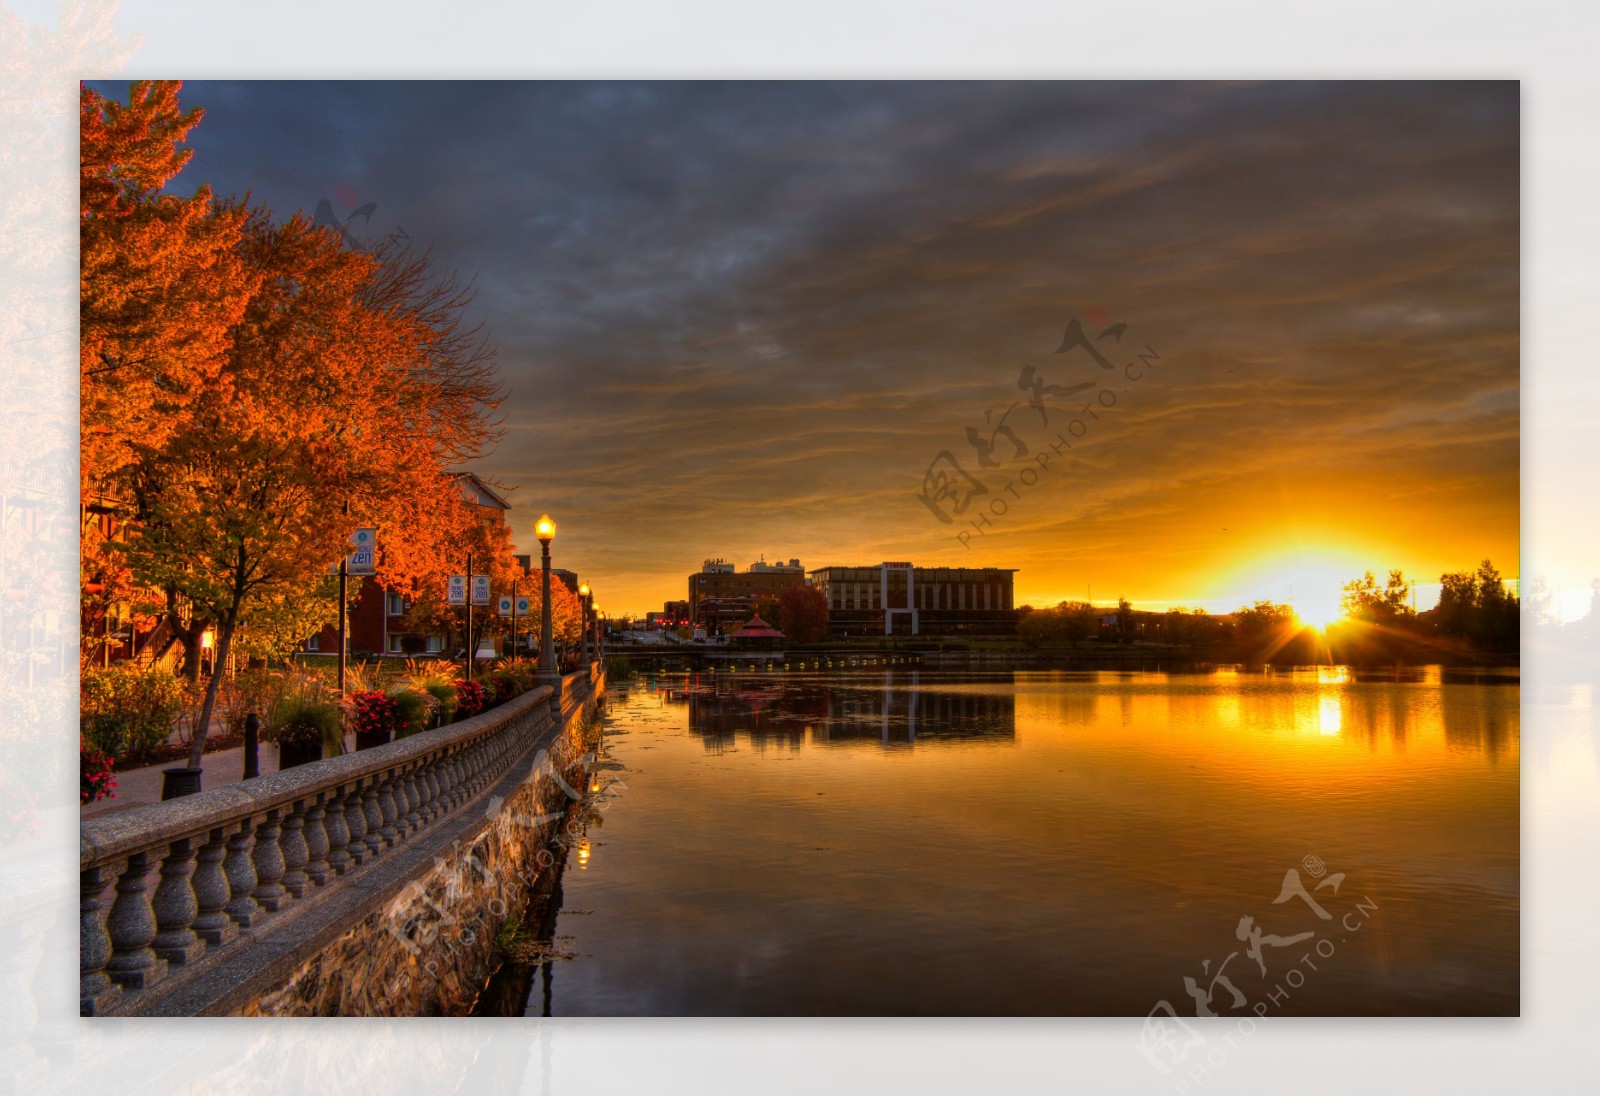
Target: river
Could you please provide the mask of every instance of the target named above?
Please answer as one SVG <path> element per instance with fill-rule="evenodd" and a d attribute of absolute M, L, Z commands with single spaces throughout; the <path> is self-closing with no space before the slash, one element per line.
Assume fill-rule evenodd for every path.
<path fill-rule="evenodd" d="M 1195 1016 L 1517 1014 L 1519 1007 L 1519 688 L 1517 671 L 1198 668 L 1186 671 L 919 671 L 891 670 L 649 674 L 613 686 L 581 831 L 567 845 L 542 964 L 508 964 L 485 997 L 486 1012 L 577 1015 L 1151 1015 Z"/>

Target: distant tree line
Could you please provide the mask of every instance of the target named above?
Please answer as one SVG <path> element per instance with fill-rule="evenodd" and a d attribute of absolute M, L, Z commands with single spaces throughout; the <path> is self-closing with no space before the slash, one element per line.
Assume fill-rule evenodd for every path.
<path fill-rule="evenodd" d="M 1079 601 L 1063 601 L 1052 607 L 1021 606 L 1018 636 L 1028 648 L 1073 647 L 1087 642 L 1168 645 L 1198 656 L 1256 662 L 1318 663 L 1323 662 L 1439 661 L 1508 655 L 1518 650 L 1521 633 L 1520 604 L 1490 560 L 1485 559 L 1476 570 L 1441 575 L 1441 595 L 1435 608 L 1419 613 L 1413 609 L 1413 583 L 1399 570 L 1391 570 L 1381 583 L 1370 571 L 1344 585 L 1341 601 L 1344 617 L 1322 632 L 1299 620 L 1292 606 L 1265 600 L 1219 616 L 1198 608 L 1153 612 L 1137 611 L 1123 598 L 1115 611 Z"/>

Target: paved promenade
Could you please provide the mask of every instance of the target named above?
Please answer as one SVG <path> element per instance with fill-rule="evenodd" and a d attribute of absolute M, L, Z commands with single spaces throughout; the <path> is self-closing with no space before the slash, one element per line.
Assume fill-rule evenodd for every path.
<path fill-rule="evenodd" d="M 183 758 L 151 766 L 115 773 L 117 784 L 114 798 L 104 799 L 79 809 L 81 819 L 93 818 L 138 806 L 160 802 L 163 783 L 163 769 L 185 765 Z M 242 746 L 205 753 L 203 761 L 202 788 L 208 790 L 243 780 L 244 751 Z M 259 770 L 262 775 L 277 772 L 277 747 L 270 743 L 262 743 L 258 751 Z M 353 750 L 353 743 L 347 740 L 346 749 Z"/>

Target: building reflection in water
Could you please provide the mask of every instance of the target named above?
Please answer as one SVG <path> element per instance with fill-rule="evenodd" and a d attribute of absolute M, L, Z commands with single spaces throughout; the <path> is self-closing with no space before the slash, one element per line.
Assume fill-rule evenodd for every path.
<path fill-rule="evenodd" d="M 773 749 L 797 751 L 808 742 L 815 747 L 877 746 L 883 749 L 904 749 L 927 743 L 1014 742 L 1016 734 L 1016 704 L 1011 673 L 994 674 L 991 681 L 975 681 L 969 672 L 959 682 L 918 670 L 887 670 L 881 672 L 823 676 L 691 674 L 657 681 L 655 688 L 667 705 L 687 707 L 689 731 L 701 736 L 709 752 L 720 753 L 742 743 L 758 751 Z"/>

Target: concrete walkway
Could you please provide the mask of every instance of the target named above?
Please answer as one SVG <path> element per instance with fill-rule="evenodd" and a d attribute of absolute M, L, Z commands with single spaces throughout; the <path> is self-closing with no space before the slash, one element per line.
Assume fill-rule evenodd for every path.
<path fill-rule="evenodd" d="M 80 807 L 80 819 L 88 819 L 160 801 L 164 781 L 163 770 L 186 765 L 184 758 L 155 765 L 115 773 L 117 784 L 114 797 Z M 203 760 L 202 788 L 208 790 L 243 781 L 244 750 L 242 746 L 205 753 Z M 261 743 L 257 752 L 260 775 L 278 772 L 278 753 L 276 746 L 270 743 Z M 353 750 L 353 742 L 346 741 L 346 750 Z"/>

